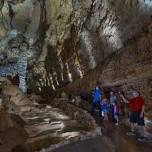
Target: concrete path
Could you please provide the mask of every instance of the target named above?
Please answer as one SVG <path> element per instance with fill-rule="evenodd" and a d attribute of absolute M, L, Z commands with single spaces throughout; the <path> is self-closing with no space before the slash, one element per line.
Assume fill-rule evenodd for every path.
<path fill-rule="evenodd" d="M 105 137 L 96 137 L 96 138 L 85 141 L 84 141 L 77 143 L 65 146 L 53 151 L 54 152 L 113 152 L 115 151 L 115 147 L 109 138 Z"/>
<path fill-rule="evenodd" d="M 31 149 L 36 149 L 39 147 L 43 148 L 44 144 L 46 147 L 52 144 L 56 144 L 62 141 L 69 139 L 73 137 L 77 137 L 78 136 L 84 131 L 84 127 L 79 123 L 75 120 L 73 120 L 70 116 L 66 115 L 63 111 L 57 108 L 52 108 L 54 107 L 44 105 L 44 108 L 43 106 L 41 107 L 33 108 L 32 111 L 30 111 L 22 113 L 22 119 L 26 122 L 25 129 L 28 134 L 28 138 L 26 142 L 26 144 L 31 146 L 33 148 Z"/>
<path fill-rule="evenodd" d="M 96 137 L 96 138 L 85 141 L 80 142 L 62 147 L 53 151 L 54 152 L 151 152 L 152 150 L 152 142 L 150 143 L 142 143 L 138 141 L 136 137 L 131 137 L 126 135 L 126 131 L 128 131 L 128 129 L 123 126 L 114 126 L 114 124 L 109 122 L 106 122 L 105 124 L 104 122 L 103 135 L 102 137 Z M 102 122 L 99 120 L 98 120 L 98 121 Z"/>

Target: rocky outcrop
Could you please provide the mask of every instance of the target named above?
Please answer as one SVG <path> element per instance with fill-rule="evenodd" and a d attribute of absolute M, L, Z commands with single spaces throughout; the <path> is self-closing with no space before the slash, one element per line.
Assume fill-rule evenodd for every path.
<path fill-rule="evenodd" d="M 61 99 L 62 100 L 58 99 L 56 99 L 50 103 L 52 104 L 52 105 L 61 109 L 66 113 L 72 117 L 72 118 L 77 120 L 77 121 L 83 125 L 86 130 L 91 131 L 95 130 L 97 127 L 97 125 L 95 121 L 90 114 L 86 111 L 85 111 L 78 107 L 74 106 L 74 105 L 67 102 Z"/>

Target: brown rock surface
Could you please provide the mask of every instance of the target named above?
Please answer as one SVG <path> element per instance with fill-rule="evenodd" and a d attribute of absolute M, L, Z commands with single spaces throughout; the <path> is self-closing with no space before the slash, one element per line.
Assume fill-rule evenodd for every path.
<path fill-rule="evenodd" d="M 14 125 L 15 125 L 13 120 L 11 119 L 11 115 L 7 113 L 4 109 L 1 108 L 0 111 L 0 131 L 4 131 L 9 128 L 14 127 Z"/>

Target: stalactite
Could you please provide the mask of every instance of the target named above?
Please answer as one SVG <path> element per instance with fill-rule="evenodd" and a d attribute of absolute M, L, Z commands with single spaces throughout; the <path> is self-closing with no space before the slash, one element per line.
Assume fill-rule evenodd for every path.
<path fill-rule="evenodd" d="M 41 48 L 42 50 L 43 43 L 45 39 L 46 35 L 45 35 L 47 30 L 49 26 L 47 23 L 47 13 L 46 6 L 46 2 L 47 1 L 43 0 L 38 1 L 40 2 L 40 13 L 41 11 L 40 17 L 39 32 L 39 43 L 41 43 Z"/>
<path fill-rule="evenodd" d="M 12 30 L 13 28 L 12 22 L 15 15 L 15 11 L 14 13 L 11 3 L 8 2 L 9 12 L 10 22 L 10 26 Z"/>
<path fill-rule="evenodd" d="M 1 0 L 0 3 L 0 11 L 1 11 L 4 5 L 5 0 Z"/>
<path fill-rule="evenodd" d="M 1 19 L 2 17 L 1 21 L 2 25 L 5 30 L 9 30 L 9 24 L 3 13 L 3 8 L 5 0 L 2 0 L 0 5 L 0 9 Z"/>

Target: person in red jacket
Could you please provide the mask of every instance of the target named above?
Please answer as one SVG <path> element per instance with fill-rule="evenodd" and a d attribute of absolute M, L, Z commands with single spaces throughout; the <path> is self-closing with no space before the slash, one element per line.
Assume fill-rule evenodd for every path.
<path fill-rule="evenodd" d="M 132 94 L 133 98 L 130 100 L 129 100 L 126 98 L 120 93 L 120 96 L 125 103 L 129 103 L 131 111 L 130 119 L 131 125 L 131 132 L 127 133 L 127 135 L 135 135 L 135 124 L 137 124 L 140 128 L 143 134 L 143 138 L 145 135 L 145 129 L 144 124 L 145 126 L 144 119 L 144 111 L 145 107 L 144 105 L 144 101 L 143 97 L 141 97 L 139 92 L 135 91 L 133 91 Z"/>

